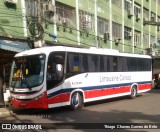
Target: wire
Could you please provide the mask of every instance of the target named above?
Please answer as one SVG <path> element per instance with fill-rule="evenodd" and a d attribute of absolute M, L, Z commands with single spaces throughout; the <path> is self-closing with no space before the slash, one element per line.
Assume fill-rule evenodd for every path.
<path fill-rule="evenodd" d="M 91 34 L 88 33 L 89 36 L 91 36 L 95 38 L 97 37 L 97 38 L 101 38 L 104 41 L 105 39 L 102 38 L 94 35 L 95 35 Z M 135 46 L 132 46 L 124 43 L 119 43 L 120 45 L 124 45 L 129 47 L 134 47 L 135 48 Z M 66 39 L 70 40 L 78 43 L 78 41 L 75 41 L 75 40 L 70 39 L 67 36 Z M 83 32 L 83 31 L 78 30 L 74 28 L 69 28 L 76 31 Z M 51 24 L 55 24 L 53 22 L 49 22 L 49 21 L 43 19 L 45 21 Z M 114 40 L 108 40 L 108 41 L 111 41 L 115 43 L 115 41 Z M 136 46 L 137 49 L 144 49 Z M 66 26 L 58 25 L 62 27 L 65 27 Z M 83 43 L 83 44 L 86 44 L 86 43 Z M 89 45 L 89 46 L 92 46 L 92 45 Z M 63 33 L 61 32 L 61 34 Z M 57 37 L 57 38 L 59 38 Z M 60 31 L 59 31 L 60 32 Z M 63 34 L 64 35 L 64 34 Z M 93 39 L 93 38 L 92 38 Z M 87 44 L 88 45 L 88 44 Z"/>
<path fill-rule="evenodd" d="M 78 41 L 71 39 L 70 39 L 64 34 L 60 31 L 60 33 L 64 36 L 66 37 L 61 37 L 60 38 L 64 38 L 71 41 L 78 43 Z M 94 47 L 96 46 L 90 45 L 86 43 L 81 42 L 81 44 Z M 60 37 L 58 37 L 56 37 L 58 38 Z"/>
<path fill-rule="evenodd" d="M 10 25 L 6 25 L 0 24 L 2 26 L 12 27 L 21 28 L 25 28 L 23 27 Z"/>
<path fill-rule="evenodd" d="M 96 36 L 92 34 L 87 33 L 89 36 L 88 38 L 94 39 L 92 38 L 91 37 L 94 37 L 94 38 L 99 36 Z M 21 19 L 23 16 L 22 15 L 15 15 L 16 14 L 2 13 L 2 14 L 7 14 L 7 15 L 15 15 L 15 16 L 21 16 Z M 18 26 L 10 26 L 10 25 L 4 25 L 4 26 L 8 26 L 8 27 L 18 27 Z M 122 44 L 122 43 L 119 43 L 123 45 L 130 46 L 130 47 L 134 47 L 127 44 Z M 104 5 L 103 4 L 106 4 L 107 5 L 106 3 L 104 3 L 101 1 L 101 2 L 98 2 L 103 5 L 104 8 Z M 79 30 L 79 32 L 85 33 L 85 31 L 82 30 Z M 71 28 L 72 30 L 78 31 L 77 29 L 74 28 Z M 115 42 L 113 40 L 109 40 L 109 41 Z M 111 12 L 112 10 L 114 11 L 113 9 L 111 10 L 110 8 Z M 23 27 L 19 27 L 19 28 L 23 28 Z M 127 20 L 128 22 L 131 22 Z M 72 21 L 74 23 L 74 21 Z M 70 39 L 71 41 L 72 39 Z M 85 45 L 86 43 L 84 43 Z M 104 39 L 101 39 L 104 40 Z M 107 11 L 106 12 L 107 13 Z M 52 23 L 52 24 L 54 24 Z M 90 37 L 90 36 L 92 36 Z M 69 40 L 69 38 L 68 39 Z M 118 14 L 119 14 L 119 13 Z M 119 16 L 120 16 L 120 15 Z M 17 17 L 16 17 L 17 18 Z M 69 17 L 68 18 L 69 18 Z M 75 24 L 76 25 L 76 24 Z M 62 33 L 61 33 L 62 34 Z M 74 34 L 75 35 L 75 34 Z M 67 38 L 67 37 L 66 37 Z M 75 40 L 74 41 L 75 41 Z M 77 41 L 76 41 L 77 42 Z"/>
<path fill-rule="evenodd" d="M 15 33 L 23 35 L 22 34 L 22 32 L 17 32 L 17 31 L 5 28 L 2 29 L 4 29 Z M 4 31 L 1 33 L 6 33 Z"/>
<path fill-rule="evenodd" d="M 15 15 L 13 12 L 10 13 L 10 12 L 3 11 L 5 12 L 1 11 L 1 14 L 12 16 L 14 15 L 17 16 L 19 16 L 23 17 L 22 14 L 18 14 L 18 15 L 17 14 Z"/>
<path fill-rule="evenodd" d="M 7 9 L 7 7 L 5 7 L 5 6 L 0 4 L 0 9 Z M 17 6 L 15 10 L 21 10 L 23 8 L 19 8 Z"/>
<path fill-rule="evenodd" d="M 64 36 L 66 37 L 56 37 L 59 38 L 64 38 L 71 41 L 79 43 L 78 42 L 78 41 L 71 39 L 69 39 L 66 35 L 61 32 L 60 33 Z M 145 49 L 135 46 L 137 47 L 133 46 L 127 44 L 121 43 L 118 44 L 124 45 L 130 47 L 132 47 L 143 50 Z M 96 46 L 90 45 L 86 43 L 81 42 L 81 44 L 94 47 Z M 103 39 L 101 38 L 101 40 L 105 40 Z M 116 41 L 111 41 L 113 42 L 114 42 Z M 110 41 L 112 40 L 108 40 Z"/>

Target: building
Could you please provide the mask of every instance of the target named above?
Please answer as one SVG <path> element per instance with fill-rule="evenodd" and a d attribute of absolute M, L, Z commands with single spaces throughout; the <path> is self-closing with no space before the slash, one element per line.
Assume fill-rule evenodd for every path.
<path fill-rule="evenodd" d="M 57 40 L 62 43 L 72 44 L 76 44 L 89 46 L 93 46 L 106 48 L 117 49 L 122 52 L 142 53 L 144 49 L 149 48 L 153 43 L 157 42 L 160 38 L 159 26 L 157 26 L 160 23 L 156 23 L 157 25 L 149 25 L 153 22 L 159 22 L 160 16 L 160 0 L 66 0 L 43 0 L 42 7 L 39 11 L 34 8 L 37 3 L 31 0 L 27 0 L 25 4 L 26 4 L 26 14 L 29 16 L 33 16 L 42 17 L 41 22 L 44 26 L 44 30 L 48 33 L 51 33 L 57 35 Z M 45 39 L 54 40 L 46 34 L 45 35 Z M 37 11 L 42 12 L 38 15 Z M 151 23 L 144 23 L 149 22 Z"/>
<path fill-rule="evenodd" d="M 141 53 L 146 49 L 152 47 L 153 43 L 157 42 L 160 38 L 160 24 L 158 23 L 160 19 L 160 0 L 66 0 L 45 0 L 41 1 L 31 0 L 5 0 L 0 2 L 1 9 L 0 20 L 0 35 L 10 36 L 15 37 L 34 37 L 36 28 L 34 24 L 38 22 L 43 26 L 44 32 L 44 36 L 44 40 L 49 40 L 54 41 L 54 39 L 50 38 L 48 34 L 53 34 L 57 36 L 57 41 L 61 43 L 71 44 L 75 44 L 89 46 L 93 46 L 105 48 L 117 49 L 122 52 Z M 151 22 L 155 22 L 154 26 Z M 150 23 L 144 23 L 149 21 Z M 12 3 L 9 1 L 13 1 Z"/>
<path fill-rule="evenodd" d="M 104 48 L 116 49 L 122 52 L 138 53 L 141 54 L 145 51 L 149 51 L 148 53 L 155 57 L 159 57 L 159 46 L 155 48 L 153 45 L 160 40 L 160 0 L 0 0 L 0 36 L 3 36 L 14 39 L 15 38 L 22 38 L 26 41 L 28 37 L 34 40 L 34 46 L 37 47 L 43 46 L 43 40 L 48 40 L 54 43 L 60 43 L 80 45 L 89 47 L 92 46 Z"/>

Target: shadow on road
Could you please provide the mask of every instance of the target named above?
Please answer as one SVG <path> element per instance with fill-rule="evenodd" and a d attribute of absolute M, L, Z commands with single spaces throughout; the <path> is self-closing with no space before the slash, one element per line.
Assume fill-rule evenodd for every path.
<path fill-rule="evenodd" d="M 99 111 L 99 112 L 91 108 L 97 107 L 93 105 L 97 105 L 98 108 L 100 106 L 96 104 L 100 104 L 108 105 L 117 101 L 122 101 L 126 99 L 124 96 L 123 98 L 119 98 L 92 103 L 87 104 L 84 109 L 73 111 L 70 110 L 69 107 L 56 108 L 52 109 L 44 110 L 38 110 L 34 109 L 26 110 L 19 110 L 12 114 L 13 119 L 8 122 L 17 123 L 33 123 L 33 119 L 35 123 L 52 123 L 54 127 L 54 130 L 58 130 L 60 126 L 61 127 L 63 128 L 63 124 L 62 126 L 54 125 L 55 122 L 62 123 L 70 123 L 72 124 L 69 124 L 69 128 L 76 129 L 77 128 L 73 123 L 133 123 L 133 120 L 138 122 L 143 120 L 145 122 L 143 123 L 148 123 L 152 122 L 155 123 L 159 123 L 160 121 L 160 115 L 158 114 L 151 115 L 149 114 L 145 114 L 141 112 L 130 112 L 124 109 L 124 110 L 113 109 L 112 111 L 107 112 L 104 110 Z M 159 94 L 160 90 L 158 89 L 153 89 L 147 93 L 155 94 Z M 91 129 L 80 129 L 77 131 L 85 132 L 89 132 L 94 131 Z M 134 130 L 126 129 L 120 129 L 124 132 L 129 132 Z M 6 122 L 6 117 L 2 118 L 0 118 L 0 122 Z M 106 131 L 105 129 L 100 129 L 102 130 L 94 129 L 98 132 L 102 131 Z M 141 129 L 141 132 L 145 132 L 147 130 Z M 47 129 L 44 131 L 48 132 L 51 131 Z M 95 107 L 90 107 L 92 105 Z M 108 131 L 109 129 L 106 130 Z"/>
<path fill-rule="evenodd" d="M 160 94 L 160 88 L 154 88 L 152 89 L 147 93 L 149 93 Z"/>

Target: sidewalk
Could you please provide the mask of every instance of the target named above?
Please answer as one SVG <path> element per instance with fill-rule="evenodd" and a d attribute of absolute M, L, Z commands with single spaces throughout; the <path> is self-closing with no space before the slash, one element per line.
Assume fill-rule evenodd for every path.
<path fill-rule="evenodd" d="M 3 106 L 0 106 L 0 116 L 3 115 L 7 115 L 11 114 L 12 111 L 8 108 L 10 107 L 5 106 L 7 107 Z"/>

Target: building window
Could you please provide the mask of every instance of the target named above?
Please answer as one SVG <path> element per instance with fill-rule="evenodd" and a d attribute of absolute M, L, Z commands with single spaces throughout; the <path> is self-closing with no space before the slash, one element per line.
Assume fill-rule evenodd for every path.
<path fill-rule="evenodd" d="M 145 8 L 143 8 L 143 17 L 145 18 L 149 18 L 149 10 Z"/>
<path fill-rule="evenodd" d="M 124 27 L 124 39 L 126 40 L 130 40 L 131 38 L 131 28 L 127 27 Z"/>
<path fill-rule="evenodd" d="M 92 14 L 81 10 L 79 13 L 80 13 L 79 18 L 80 16 L 80 29 L 84 30 L 93 31 L 94 31 L 94 15 Z"/>
<path fill-rule="evenodd" d="M 78 1 L 80 6 L 83 5 L 83 0 L 80 0 Z"/>
<path fill-rule="evenodd" d="M 35 9 L 35 2 L 31 0 L 25 0 L 26 12 L 26 16 L 36 16 L 37 14 L 35 13 L 37 13 Z"/>
<path fill-rule="evenodd" d="M 152 12 L 151 13 L 151 21 L 155 21 L 156 19 L 156 14 Z"/>
<path fill-rule="evenodd" d="M 156 39 L 155 40 L 155 36 L 150 35 L 150 43 L 153 43 L 151 44 L 155 43 Z"/>
<path fill-rule="evenodd" d="M 145 33 L 143 37 L 143 41 L 144 45 L 148 45 L 149 43 L 149 34 L 147 34 Z"/>
<path fill-rule="evenodd" d="M 98 25 L 97 28 L 99 34 L 103 35 L 105 32 L 109 31 L 109 21 L 100 17 L 97 17 L 98 24 L 97 22 Z"/>
<path fill-rule="evenodd" d="M 62 3 L 57 3 L 56 7 L 56 11 L 58 16 L 58 23 L 61 24 L 68 25 L 66 26 L 71 26 L 76 25 L 75 19 L 74 16 L 75 13 L 74 8 L 67 5 L 61 4 Z"/>
<path fill-rule="evenodd" d="M 157 16 L 157 17 L 158 20 L 156 21 L 160 22 L 160 16 Z"/>
<path fill-rule="evenodd" d="M 135 31 L 134 34 L 134 46 L 137 46 L 140 42 L 140 32 L 139 31 Z"/>
<path fill-rule="evenodd" d="M 131 2 L 130 4 L 129 0 L 124 0 L 124 7 L 126 11 L 129 11 L 131 7 Z"/>
<path fill-rule="evenodd" d="M 93 2 L 89 0 L 88 3 L 88 10 L 91 11 L 93 7 Z"/>
<path fill-rule="evenodd" d="M 135 3 L 134 8 L 134 15 L 138 15 L 136 14 L 140 13 L 140 5 L 139 5 Z"/>
<path fill-rule="evenodd" d="M 112 0 L 112 4 L 116 5 L 117 7 L 121 8 L 121 0 Z"/>
<path fill-rule="evenodd" d="M 112 23 L 112 36 L 116 38 L 121 38 L 122 28 L 120 24 L 113 22 Z"/>

